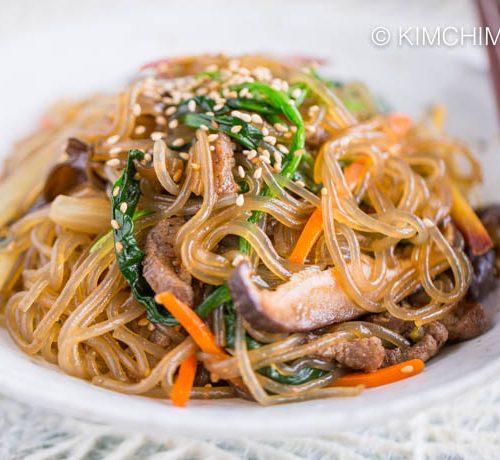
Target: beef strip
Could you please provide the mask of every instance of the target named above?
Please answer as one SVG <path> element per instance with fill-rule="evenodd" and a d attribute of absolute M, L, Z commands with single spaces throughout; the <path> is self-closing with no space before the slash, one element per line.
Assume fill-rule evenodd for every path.
<path fill-rule="evenodd" d="M 495 250 L 492 249 L 481 255 L 477 256 L 472 255 L 468 247 L 466 249 L 466 253 L 471 263 L 472 269 L 471 277 L 472 277 L 470 286 L 467 295 L 467 299 L 471 301 L 476 301 L 481 300 L 487 296 L 495 287 L 497 283 L 497 279 L 495 271 Z"/>
<path fill-rule="evenodd" d="M 181 218 L 173 217 L 159 222 L 147 235 L 145 247 L 145 256 L 143 261 L 144 277 L 156 293 L 168 291 L 175 295 L 178 299 L 192 307 L 194 294 L 191 284 L 191 276 L 187 271 L 182 268 L 181 263 L 176 256 L 173 247 L 174 241 L 178 231 L 185 221 Z"/>
<path fill-rule="evenodd" d="M 440 321 L 436 321 L 423 326 L 424 336 L 415 344 L 406 348 L 401 348 L 387 349 L 385 355 L 383 366 L 393 365 L 411 359 L 420 359 L 425 362 L 437 354 L 440 349 L 448 339 L 448 332 L 445 326 Z"/>
<path fill-rule="evenodd" d="M 378 337 L 370 337 L 368 338 L 362 338 L 351 341 L 340 342 L 318 352 L 314 356 L 327 360 L 334 360 L 343 366 L 356 370 L 371 371 L 378 369 L 382 364 L 384 360 L 385 352 L 382 342 Z"/>
<path fill-rule="evenodd" d="M 451 342 L 457 342 L 467 340 L 481 335 L 487 329 L 487 321 L 485 312 L 480 303 L 462 301 L 456 308 L 441 320 L 442 322 L 448 330 L 448 340 Z"/>
<path fill-rule="evenodd" d="M 212 155 L 213 169 L 215 181 L 215 189 L 218 195 L 221 195 L 229 193 L 234 193 L 238 190 L 238 186 L 234 178 L 232 171 L 235 165 L 234 154 L 234 145 L 229 137 L 223 133 L 219 133 L 217 138 L 214 143 L 215 150 L 210 154 Z"/>

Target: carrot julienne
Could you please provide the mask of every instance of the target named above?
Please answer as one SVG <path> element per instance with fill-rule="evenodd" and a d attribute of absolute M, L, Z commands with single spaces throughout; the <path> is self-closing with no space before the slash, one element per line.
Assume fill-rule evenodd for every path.
<path fill-rule="evenodd" d="M 323 217 L 321 205 L 320 206 L 314 210 L 314 211 L 309 218 L 289 258 L 290 261 L 295 263 L 304 264 L 307 257 L 319 238 L 323 230 Z M 345 179 L 350 190 L 354 190 L 360 181 L 361 176 L 365 170 L 365 164 L 362 162 L 353 162 L 345 168 L 344 173 Z"/>
<path fill-rule="evenodd" d="M 412 125 L 412 121 L 410 117 L 406 115 L 402 114 L 392 114 L 387 117 L 389 128 L 394 134 L 399 137 L 404 137 L 408 134 L 410 130 Z"/>
<path fill-rule="evenodd" d="M 452 204 L 450 214 L 454 222 L 464 237 L 471 250 L 472 254 L 476 256 L 483 254 L 493 247 L 492 241 L 487 231 L 475 212 L 464 197 L 456 185 L 452 183 L 451 187 L 452 195 Z"/>
<path fill-rule="evenodd" d="M 412 359 L 401 363 L 376 370 L 372 372 L 347 374 L 338 378 L 334 381 L 333 386 L 344 386 L 348 387 L 362 385 L 367 388 L 376 387 L 396 382 L 418 374 L 424 369 L 425 363 L 419 359 Z"/>
<path fill-rule="evenodd" d="M 171 394 L 171 400 L 174 405 L 180 407 L 185 407 L 189 399 L 191 390 L 193 386 L 196 373 L 197 363 L 196 355 L 192 354 L 183 361 L 180 366 L 177 378 L 174 383 Z"/>
<path fill-rule="evenodd" d="M 226 353 L 217 345 L 214 335 L 203 321 L 190 307 L 179 300 L 171 292 L 164 292 L 156 295 L 156 301 L 164 306 L 178 321 L 188 333 L 203 352 L 226 357 Z"/>

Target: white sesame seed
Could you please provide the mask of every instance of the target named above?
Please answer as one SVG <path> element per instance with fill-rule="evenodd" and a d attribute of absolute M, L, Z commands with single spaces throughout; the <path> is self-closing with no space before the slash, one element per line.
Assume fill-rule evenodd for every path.
<path fill-rule="evenodd" d="M 278 144 L 278 146 L 277 147 L 280 152 L 284 154 L 288 154 L 289 152 L 288 148 L 282 144 Z"/>
<path fill-rule="evenodd" d="M 244 169 L 240 164 L 237 169 L 238 169 L 238 174 L 240 178 L 244 178 L 245 177 L 245 173 Z"/>
<path fill-rule="evenodd" d="M 147 164 L 148 163 L 152 161 L 152 155 L 150 153 L 146 153 L 144 156 L 144 160 Z M 164 142 L 161 140 L 157 141 L 154 142 Z"/>
<path fill-rule="evenodd" d="M 292 91 L 291 96 L 295 99 L 300 98 L 302 94 L 302 90 L 299 88 L 297 88 Z"/>
<path fill-rule="evenodd" d="M 112 155 L 116 155 L 120 153 L 122 149 L 121 147 L 117 146 L 116 147 L 112 147 L 109 151 L 110 154 Z"/>
<path fill-rule="evenodd" d="M 141 104 L 135 103 L 133 106 L 132 110 L 133 114 L 137 117 L 137 116 L 141 115 L 142 109 L 140 105 Z"/>
<path fill-rule="evenodd" d="M 270 158 L 264 155 L 260 155 L 259 158 L 261 161 L 267 164 L 271 164 Z"/>
<path fill-rule="evenodd" d="M 324 186 L 321 190 L 321 194 L 325 196 L 328 195 L 328 191 Z"/>
<path fill-rule="evenodd" d="M 123 244 L 120 242 L 116 242 L 115 244 L 115 248 L 116 252 L 117 252 L 119 253 L 123 251 Z"/>
<path fill-rule="evenodd" d="M 107 142 L 107 144 L 111 145 L 115 144 L 119 141 L 120 137 L 119 135 L 113 135 L 108 138 L 106 142 Z"/>
<path fill-rule="evenodd" d="M 201 169 L 200 168 L 200 165 L 197 163 L 191 163 L 191 168 L 196 171 L 197 170 Z"/>
<path fill-rule="evenodd" d="M 236 205 L 241 207 L 242 205 L 243 207 L 244 201 L 244 196 L 241 194 L 239 194 L 236 200 Z"/>
<path fill-rule="evenodd" d="M 319 106 L 317 105 L 312 105 L 308 110 L 309 116 L 313 116 L 319 109 Z"/>
<path fill-rule="evenodd" d="M 165 133 L 157 131 L 153 132 L 150 135 L 151 140 L 156 141 L 162 139 L 164 136 L 165 138 Z"/>
<path fill-rule="evenodd" d="M 116 167 L 120 166 L 120 160 L 118 158 L 114 158 L 107 161 L 106 164 L 111 167 Z"/>
<path fill-rule="evenodd" d="M 296 182 L 295 180 L 295 184 L 303 188 L 304 188 L 306 184 L 305 183 L 305 182 L 301 180 L 297 180 Z"/>
<path fill-rule="evenodd" d="M 165 117 L 161 115 L 158 115 L 155 120 L 158 125 L 166 125 L 166 121 L 167 122 Z"/>
<path fill-rule="evenodd" d="M 206 131 L 205 132 L 209 130 L 209 127 L 203 124 L 201 126 L 200 124 L 200 128 L 202 131 Z"/>
<path fill-rule="evenodd" d="M 246 97 L 249 93 L 249 89 L 245 87 L 246 88 L 244 88 L 239 92 L 239 96 L 243 98 L 244 97 Z"/>
<path fill-rule="evenodd" d="M 306 131 L 308 131 L 310 133 L 314 134 L 316 131 L 316 126 L 312 125 L 307 125 L 306 127 Z"/>
<path fill-rule="evenodd" d="M 434 223 L 428 218 L 424 218 L 423 221 L 424 225 L 428 228 L 430 228 L 434 227 Z"/>
<path fill-rule="evenodd" d="M 268 143 L 272 145 L 275 145 L 277 141 L 276 137 L 268 135 L 269 136 L 264 136 L 263 140 Z"/>
<path fill-rule="evenodd" d="M 112 193 L 113 197 L 116 197 L 119 193 L 120 188 L 117 185 L 115 188 L 114 186 Z"/>
<path fill-rule="evenodd" d="M 111 226 L 113 229 L 117 230 L 121 227 L 120 226 L 117 220 L 113 219 L 111 221 Z"/>
<path fill-rule="evenodd" d="M 210 142 L 214 142 L 218 138 L 218 134 L 216 133 L 212 134 L 211 134 L 207 136 L 208 141 Z"/>
<path fill-rule="evenodd" d="M 126 202 L 122 202 L 119 206 L 120 211 L 124 214 L 125 213 L 126 213 L 128 208 L 128 204 Z"/>
<path fill-rule="evenodd" d="M 146 127 L 142 125 L 137 125 L 134 131 L 135 134 L 141 135 L 139 134 L 144 134 L 146 130 Z"/>
<path fill-rule="evenodd" d="M 218 111 L 222 109 L 224 106 L 225 105 L 221 103 L 217 103 L 219 104 L 214 105 L 213 109 L 214 111 Z"/>
<path fill-rule="evenodd" d="M 179 147 L 185 144 L 185 142 L 183 138 L 176 138 L 172 143 L 173 146 L 175 147 Z"/>
<path fill-rule="evenodd" d="M 269 134 L 269 129 L 267 127 L 263 127 L 262 132 L 264 136 L 270 135 Z"/>
<path fill-rule="evenodd" d="M 406 374 L 412 373 L 414 371 L 414 367 L 411 365 L 406 365 L 400 369 L 401 373 Z"/>
<path fill-rule="evenodd" d="M 248 155 L 247 156 L 248 160 L 250 160 L 254 159 L 257 155 L 257 151 L 253 149 L 252 149 Z"/>
<path fill-rule="evenodd" d="M 204 113 L 208 116 L 214 116 L 215 114 L 214 112 L 210 111 Z"/>
<path fill-rule="evenodd" d="M 276 163 L 281 163 L 282 159 L 282 158 L 281 154 L 277 151 L 274 151 L 273 156 Z"/>
<path fill-rule="evenodd" d="M 276 123 L 275 125 L 274 123 L 274 128 L 278 131 L 283 133 L 288 131 L 288 127 L 280 123 Z"/>
<path fill-rule="evenodd" d="M 215 152 L 215 146 L 211 145 L 209 146 L 209 150 L 213 152 L 214 150 Z"/>
<path fill-rule="evenodd" d="M 182 153 L 179 153 L 180 158 L 187 161 L 188 159 L 189 161 L 190 156 L 189 154 L 185 152 L 180 152 Z"/>
<path fill-rule="evenodd" d="M 241 125 L 236 125 L 232 127 L 231 128 L 231 132 L 234 133 L 239 133 L 241 131 L 242 127 Z"/>
<path fill-rule="evenodd" d="M 196 108 L 196 102 L 194 100 L 190 100 L 188 103 L 188 108 L 191 112 L 195 112 Z"/>
<path fill-rule="evenodd" d="M 260 179 L 262 176 L 262 171 L 263 173 L 262 167 L 258 167 L 255 171 L 253 175 L 253 178 L 256 179 Z"/>
<path fill-rule="evenodd" d="M 171 120 L 168 125 L 169 128 L 174 129 L 177 127 L 178 127 L 179 123 L 177 119 L 173 119 L 175 120 Z"/>
<path fill-rule="evenodd" d="M 252 114 L 251 117 L 251 121 L 257 124 L 262 124 L 263 122 L 263 120 L 261 116 L 257 114 Z"/>
<path fill-rule="evenodd" d="M 259 148 L 259 150 L 262 155 L 267 157 L 270 158 L 270 153 L 267 149 Z"/>
<path fill-rule="evenodd" d="M 232 262 L 232 265 L 236 267 L 238 265 L 243 261 L 245 260 L 245 256 L 241 255 L 243 254 L 239 254 L 235 256 Z"/>
<path fill-rule="evenodd" d="M 169 116 L 173 115 L 176 111 L 178 109 L 174 106 L 172 106 L 170 107 L 165 110 L 165 114 Z"/>

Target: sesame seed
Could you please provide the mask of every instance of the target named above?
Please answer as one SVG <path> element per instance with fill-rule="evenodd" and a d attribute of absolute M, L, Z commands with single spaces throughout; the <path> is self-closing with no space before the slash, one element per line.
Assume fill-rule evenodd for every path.
<path fill-rule="evenodd" d="M 288 127 L 280 123 L 276 123 L 275 125 L 274 123 L 274 128 L 278 131 L 283 133 L 288 131 Z"/>
<path fill-rule="evenodd" d="M 179 123 L 177 119 L 173 119 L 175 120 L 171 120 L 168 125 L 169 128 L 174 129 L 179 125 Z"/>
<path fill-rule="evenodd" d="M 259 148 L 260 153 L 264 156 L 270 158 L 270 153 L 267 149 Z"/>
<path fill-rule="evenodd" d="M 135 134 L 141 135 L 139 134 L 144 134 L 146 130 L 146 127 L 142 125 L 137 125 L 134 131 Z"/>
<path fill-rule="evenodd" d="M 241 125 L 236 125 L 232 127 L 231 128 L 231 132 L 234 133 L 239 133 L 241 131 L 242 127 Z"/>
<path fill-rule="evenodd" d="M 144 156 L 144 160 L 147 164 L 148 163 L 152 161 L 152 155 L 148 153 L 147 152 Z M 162 141 L 155 141 L 158 142 L 164 142 Z"/>
<path fill-rule="evenodd" d="M 183 138 L 176 138 L 172 143 L 173 146 L 175 147 L 179 147 L 185 144 L 185 142 Z"/>
<path fill-rule="evenodd" d="M 282 144 L 278 144 L 278 146 L 277 147 L 280 152 L 284 154 L 288 154 L 289 152 L 288 148 Z"/>
<path fill-rule="evenodd" d="M 257 155 L 257 151 L 253 149 L 249 151 L 251 152 L 247 155 L 248 160 L 250 160 L 254 159 Z"/>
<path fill-rule="evenodd" d="M 235 256 L 232 262 L 232 265 L 236 267 L 238 265 L 243 261 L 245 260 L 245 257 L 241 254 L 239 254 Z"/>
<path fill-rule="evenodd" d="M 283 134 L 283 138 L 284 137 L 288 139 L 292 137 L 293 136 L 292 132 L 287 132 Z"/>
<path fill-rule="evenodd" d="M 434 223 L 429 218 L 425 218 L 424 217 L 423 222 L 425 226 L 425 227 L 430 228 L 434 227 Z"/>
<path fill-rule="evenodd" d="M 313 116 L 319 109 L 319 106 L 317 105 L 312 105 L 309 109 L 308 111 L 309 115 L 309 116 Z"/>
<path fill-rule="evenodd" d="M 282 159 L 282 158 L 281 154 L 277 151 L 274 151 L 273 156 L 275 160 L 276 163 L 281 163 Z"/>
<path fill-rule="evenodd" d="M 214 142 L 218 138 L 218 134 L 216 132 L 215 134 L 211 134 L 207 136 L 208 141 L 210 142 Z"/>
<path fill-rule="evenodd" d="M 293 90 L 291 94 L 294 99 L 295 99 L 299 98 L 302 94 L 302 90 L 299 88 L 297 88 Z"/>
<path fill-rule="evenodd" d="M 180 152 L 182 153 L 179 153 L 180 158 L 182 158 L 182 159 L 187 161 L 188 159 L 189 161 L 190 156 L 189 154 L 185 152 Z"/>
<path fill-rule="evenodd" d="M 165 133 L 157 131 L 156 132 L 152 132 L 150 135 L 151 140 L 156 141 L 162 139 L 164 136 L 165 138 Z"/>
<path fill-rule="evenodd" d="M 249 89 L 245 87 L 246 88 L 244 88 L 239 92 L 239 96 L 242 97 L 246 97 L 249 93 Z"/>
<path fill-rule="evenodd" d="M 125 213 L 126 213 L 128 208 L 128 204 L 126 202 L 122 202 L 119 206 L 120 211 L 124 214 Z"/>
<path fill-rule="evenodd" d="M 197 163 L 191 163 L 191 168 L 196 171 L 200 169 L 200 165 Z"/>
<path fill-rule="evenodd" d="M 123 247 L 124 248 L 122 243 L 118 241 L 118 242 L 115 243 L 115 248 L 116 252 L 118 252 L 119 253 L 123 251 Z"/>
<path fill-rule="evenodd" d="M 209 150 L 213 152 L 214 150 L 215 152 L 215 146 L 211 145 L 209 146 Z"/>
<path fill-rule="evenodd" d="M 256 179 L 260 179 L 262 176 L 262 167 L 258 167 L 255 171 L 253 175 L 253 178 Z"/>
<path fill-rule="evenodd" d="M 200 124 L 200 128 L 202 131 L 206 131 L 205 132 L 209 130 L 209 127 L 203 124 L 201 126 Z"/>
<path fill-rule="evenodd" d="M 145 326 L 146 326 L 150 323 L 149 322 L 146 318 L 143 318 L 139 320 L 137 324 L 142 327 Z"/>
<path fill-rule="evenodd" d="M 312 125 L 307 125 L 306 127 L 306 131 L 308 131 L 310 133 L 314 134 L 316 131 L 316 126 Z"/>
<path fill-rule="evenodd" d="M 276 137 L 268 135 L 269 136 L 264 136 L 263 140 L 268 143 L 272 145 L 275 145 L 277 141 Z"/>
<path fill-rule="evenodd" d="M 165 110 L 165 114 L 169 116 L 173 115 L 176 111 L 178 109 L 174 106 L 172 106 L 170 107 Z"/>
<path fill-rule="evenodd" d="M 261 161 L 267 164 L 271 164 L 270 158 L 264 155 L 260 155 L 259 158 Z"/>
<path fill-rule="evenodd" d="M 213 109 L 214 111 L 218 111 L 222 109 L 224 106 L 224 104 L 220 103 L 215 105 L 214 105 Z"/>
<path fill-rule="evenodd" d="M 240 164 L 237 169 L 238 169 L 238 173 L 239 177 L 243 178 L 245 177 L 245 173 L 244 169 Z"/>
<path fill-rule="evenodd" d="M 119 135 L 113 135 L 108 138 L 106 142 L 110 145 L 115 144 L 119 141 L 120 137 Z"/>
<path fill-rule="evenodd" d="M 324 186 L 321 190 L 321 194 L 324 196 L 327 196 L 328 195 L 328 191 Z"/>
<path fill-rule="evenodd" d="M 115 188 L 114 186 L 112 193 L 113 197 L 116 197 L 119 193 L 120 189 L 117 185 Z"/>
<path fill-rule="evenodd" d="M 243 206 L 244 202 L 244 196 L 241 194 L 240 193 L 237 197 L 235 205 L 240 206 L 240 207 Z"/>
<path fill-rule="evenodd" d="M 147 329 L 152 332 L 153 331 L 155 330 L 155 325 L 151 323 L 150 322 L 147 326 Z"/>
<path fill-rule="evenodd" d="M 117 220 L 113 219 L 111 221 L 111 226 L 113 229 L 117 230 L 121 227 L 120 226 Z"/>
<path fill-rule="evenodd" d="M 158 125 L 166 125 L 166 121 L 167 122 L 165 117 L 161 115 L 158 115 L 155 120 Z"/>
<path fill-rule="evenodd" d="M 296 182 L 295 180 L 295 184 L 303 188 L 304 188 L 306 184 L 305 183 L 305 182 L 301 180 L 297 180 Z"/>
<path fill-rule="evenodd" d="M 111 167 L 116 167 L 120 166 L 120 160 L 118 158 L 114 158 L 107 161 L 106 164 Z"/>
<path fill-rule="evenodd" d="M 251 117 L 251 121 L 257 124 L 262 124 L 263 122 L 263 120 L 261 116 L 257 114 L 252 114 Z"/>
<path fill-rule="evenodd" d="M 112 147 L 109 151 L 110 154 L 112 155 L 116 155 L 120 153 L 122 149 L 121 147 L 117 146 L 116 147 Z"/>
<path fill-rule="evenodd" d="M 204 113 L 208 116 L 214 116 L 215 114 L 214 112 L 210 111 Z"/>
<path fill-rule="evenodd" d="M 238 117 L 239 118 L 241 114 L 241 112 L 237 110 L 234 110 L 230 112 L 231 116 L 236 117 Z"/>
<path fill-rule="evenodd" d="M 414 371 L 414 367 L 411 365 L 407 365 L 403 367 L 399 370 L 404 374 L 408 374 L 413 372 Z"/>
<path fill-rule="evenodd" d="M 266 127 L 265 126 L 262 130 L 263 135 L 265 136 L 269 135 L 269 129 Z"/>
<path fill-rule="evenodd" d="M 141 115 L 142 109 L 140 105 L 141 104 L 135 103 L 133 106 L 132 111 L 135 116 L 137 116 Z"/>
<path fill-rule="evenodd" d="M 188 108 L 191 112 L 195 112 L 196 108 L 196 102 L 194 100 L 190 100 L 188 104 Z"/>

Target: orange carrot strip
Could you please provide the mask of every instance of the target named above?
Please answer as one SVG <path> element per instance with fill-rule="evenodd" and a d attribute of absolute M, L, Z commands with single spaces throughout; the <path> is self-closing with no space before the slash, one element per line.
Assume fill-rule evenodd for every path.
<path fill-rule="evenodd" d="M 185 407 L 190 397 L 190 393 L 195 379 L 197 363 L 196 355 L 194 354 L 188 357 L 181 363 L 177 378 L 172 388 L 171 396 L 171 400 L 174 405 L 180 407 Z"/>
<path fill-rule="evenodd" d="M 325 151 L 325 147 L 321 148 L 316 158 L 313 169 L 313 179 L 316 184 L 318 184 L 322 183 L 322 171 L 324 160 Z"/>
<path fill-rule="evenodd" d="M 455 184 L 451 184 L 452 196 L 452 204 L 450 214 L 454 222 L 464 237 L 471 250 L 473 255 L 482 255 L 493 247 L 492 241 L 487 231 L 474 211 Z"/>
<path fill-rule="evenodd" d="M 333 382 L 332 386 L 344 386 L 348 387 L 353 386 L 362 385 L 368 388 L 380 386 L 396 382 L 418 374 L 424 369 L 425 365 L 423 361 L 419 359 L 413 359 L 394 365 L 379 369 L 373 372 L 363 373 L 354 373 L 345 375 L 340 377 Z"/>
<path fill-rule="evenodd" d="M 203 352 L 221 356 L 228 356 L 217 344 L 214 336 L 202 319 L 188 306 L 177 299 L 174 295 L 169 292 L 164 292 L 159 294 L 155 297 L 156 301 L 164 306 L 180 323 L 200 348 Z"/>
<path fill-rule="evenodd" d="M 315 244 L 321 234 L 323 227 L 323 215 L 321 206 L 318 206 L 311 215 L 304 228 L 289 258 L 290 261 L 295 263 L 302 264 L 304 263 L 309 253 Z"/>
<path fill-rule="evenodd" d="M 320 206 L 311 214 L 289 258 L 290 261 L 295 263 L 304 264 L 305 260 L 320 236 L 323 230 L 323 218 L 321 206 Z M 353 191 L 359 182 L 361 176 L 365 169 L 365 164 L 362 162 L 353 162 L 345 168 L 344 173 L 347 184 L 350 190 Z"/>
<path fill-rule="evenodd" d="M 390 114 L 387 118 L 389 127 L 393 133 L 397 136 L 402 137 L 406 136 L 409 132 L 412 125 L 412 121 L 410 117 L 406 115 L 400 114 Z"/>

